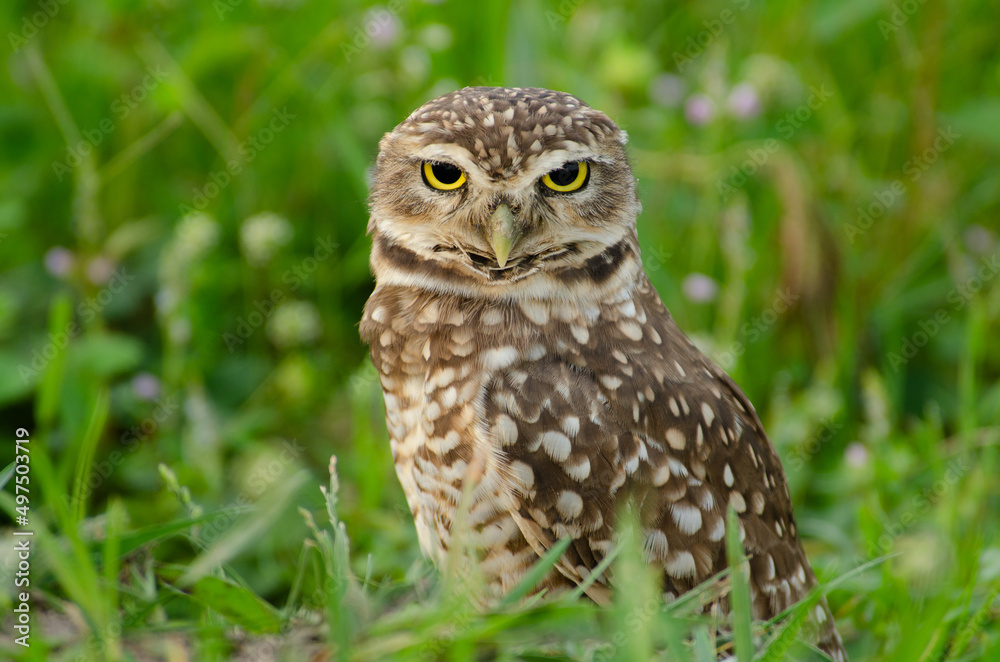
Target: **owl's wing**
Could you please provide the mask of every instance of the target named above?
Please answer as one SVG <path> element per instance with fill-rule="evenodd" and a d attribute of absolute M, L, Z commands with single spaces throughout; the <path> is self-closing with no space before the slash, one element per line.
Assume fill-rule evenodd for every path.
<path fill-rule="evenodd" d="M 624 485 L 627 471 L 618 454 L 618 436 L 631 434 L 616 421 L 592 377 L 556 360 L 523 361 L 495 374 L 485 391 L 485 410 L 490 436 L 506 456 L 516 490 L 517 511 L 513 516 L 524 537 L 539 557 L 559 539 L 569 538 L 573 541 L 555 568 L 573 585 L 581 583 L 611 548 L 617 491 Z M 602 577 L 587 593 L 598 602 L 606 601 L 607 585 Z"/>
<path fill-rule="evenodd" d="M 771 617 L 805 594 L 815 581 L 799 545 L 783 470 L 752 407 L 733 381 L 687 341 L 670 318 L 648 315 L 643 342 L 606 328 L 597 330 L 614 350 L 588 353 L 581 365 L 550 356 L 514 364 L 494 374 L 485 391 L 485 413 L 491 439 L 505 454 L 520 495 L 514 520 L 539 555 L 561 537 L 574 540 L 559 570 L 572 582 L 585 578 L 611 547 L 616 511 L 626 494 L 637 503 L 647 560 L 664 568 L 664 590 L 678 596 L 725 568 L 725 511 L 729 504 L 739 513 L 743 540 L 751 565 L 757 619 Z"/>
<path fill-rule="evenodd" d="M 487 419 L 493 430 L 508 429 L 497 437 L 522 485 L 518 525 L 537 553 L 562 537 L 574 540 L 558 570 L 572 582 L 586 576 L 610 547 L 618 502 L 627 494 L 637 502 L 648 561 L 664 567 L 664 591 L 678 596 L 725 568 L 725 511 L 730 504 L 739 515 L 741 540 L 749 556 L 754 617 L 767 620 L 805 596 L 816 581 L 800 544 L 783 469 L 752 405 L 731 378 L 690 343 L 674 322 L 647 281 L 637 288 L 634 298 L 621 305 L 619 318 L 605 312 L 585 336 L 586 342 L 562 357 L 522 363 L 496 375 L 487 390 Z M 831 651 L 841 645 L 824 602 L 815 613 Z"/>

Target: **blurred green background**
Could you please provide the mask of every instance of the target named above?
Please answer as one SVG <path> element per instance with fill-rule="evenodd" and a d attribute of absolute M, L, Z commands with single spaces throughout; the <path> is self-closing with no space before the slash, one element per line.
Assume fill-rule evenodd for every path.
<path fill-rule="evenodd" d="M 854 659 L 1000 659 L 1000 543 L 998 539 L 1000 375 L 1000 8 L 985 0 L 658 3 L 574 1 L 469 3 L 397 0 L 381 5 L 310 0 L 116 1 L 6 1 L 0 11 L 4 73 L 0 80 L 0 415 L 4 524 L 0 557 L 0 656 L 40 659 L 299 659 L 322 648 L 337 659 L 651 659 L 680 621 L 648 616 L 635 628 L 587 606 L 474 614 L 420 557 L 412 522 L 391 464 L 380 393 L 356 327 L 371 288 L 366 231 L 368 178 L 380 137 L 427 99 L 465 85 L 541 86 L 572 92 L 628 130 L 643 206 L 639 231 L 647 272 L 680 325 L 744 386 L 785 462 L 803 538 L 821 580 L 841 579 L 828 597 Z M 13 643 L 15 493 L 11 462 L 18 427 L 31 438 L 32 647 Z M 339 490 L 323 494 L 331 454 L 338 457 Z M 704 654 L 697 637 L 670 658 Z"/>

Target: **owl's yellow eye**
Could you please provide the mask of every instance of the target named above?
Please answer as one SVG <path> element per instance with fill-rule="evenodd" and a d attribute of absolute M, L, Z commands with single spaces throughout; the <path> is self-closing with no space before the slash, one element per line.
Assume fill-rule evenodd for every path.
<path fill-rule="evenodd" d="M 578 190 L 585 186 L 589 177 L 589 167 L 586 161 L 566 163 L 559 168 L 548 173 L 542 177 L 542 183 L 551 190 L 564 193 Z"/>
<path fill-rule="evenodd" d="M 465 173 L 457 167 L 451 164 L 425 161 L 422 167 L 423 176 L 426 183 L 433 188 L 445 191 L 454 190 L 462 186 L 466 181 Z"/>

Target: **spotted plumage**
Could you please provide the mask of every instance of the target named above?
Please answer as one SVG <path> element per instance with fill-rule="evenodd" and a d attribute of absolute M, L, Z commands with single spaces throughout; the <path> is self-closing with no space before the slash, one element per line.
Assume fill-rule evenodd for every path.
<path fill-rule="evenodd" d="M 800 599 L 817 583 L 799 541 L 783 469 L 752 406 L 737 385 L 682 334 L 643 272 L 634 224 L 640 208 L 624 149 L 625 135 L 609 118 L 570 95 L 541 89 L 466 88 L 432 101 L 417 110 L 382 140 L 371 203 L 372 265 L 377 282 L 360 326 L 383 386 L 393 456 L 425 553 L 439 561 L 447 555 L 463 491 L 470 493 L 468 514 L 487 579 L 498 594 L 508 589 L 560 538 L 573 541 L 546 582 L 552 588 L 575 585 L 587 577 L 613 545 L 616 513 L 627 499 L 639 514 L 646 557 L 663 570 L 663 592 L 679 596 L 725 567 L 725 512 L 730 505 L 739 515 L 740 535 L 749 555 L 755 618 L 768 619 Z M 840 661 L 846 657 L 824 601 L 816 613 L 822 647 Z M 614 578 L 602 577 L 586 591 L 596 601 L 604 601 Z"/>

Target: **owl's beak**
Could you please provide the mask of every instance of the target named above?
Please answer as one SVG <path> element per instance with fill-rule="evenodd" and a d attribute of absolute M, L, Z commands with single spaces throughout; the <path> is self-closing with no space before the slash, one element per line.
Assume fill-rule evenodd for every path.
<path fill-rule="evenodd" d="M 511 251 L 518 237 L 515 229 L 514 216 L 507 204 L 500 204 L 490 218 L 488 229 L 488 237 L 500 268 L 504 268 L 507 262 Z"/>

